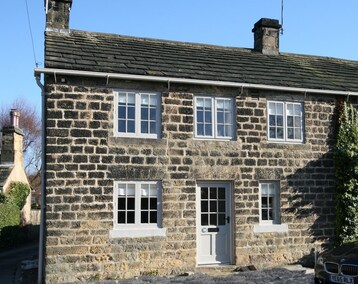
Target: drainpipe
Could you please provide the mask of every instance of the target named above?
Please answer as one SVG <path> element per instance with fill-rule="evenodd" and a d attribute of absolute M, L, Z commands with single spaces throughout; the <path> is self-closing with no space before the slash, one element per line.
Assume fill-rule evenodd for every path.
<path fill-rule="evenodd" d="M 41 217 L 40 221 L 39 244 L 39 253 L 38 274 L 38 284 L 43 284 L 44 262 L 44 243 L 45 221 L 45 187 L 46 189 L 45 181 L 46 183 L 45 174 L 45 91 L 44 86 L 41 82 L 41 74 L 36 74 L 35 76 L 37 85 L 40 87 L 41 91 L 42 104 L 41 113 L 42 121 L 41 144 L 42 142 L 41 151 Z"/>

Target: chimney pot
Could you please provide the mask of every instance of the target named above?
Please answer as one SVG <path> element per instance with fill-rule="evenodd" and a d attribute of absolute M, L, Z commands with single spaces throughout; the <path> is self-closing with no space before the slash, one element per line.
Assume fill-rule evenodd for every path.
<path fill-rule="evenodd" d="M 265 18 L 261 18 L 258 22 L 256 22 L 252 31 L 254 34 L 254 50 L 260 52 L 264 54 L 275 55 L 279 55 L 279 31 L 281 27 L 278 20 Z"/>
<path fill-rule="evenodd" d="M 20 115 L 19 111 L 15 109 L 11 109 L 10 114 L 10 123 L 12 127 L 20 128 L 19 127 L 19 119 Z"/>

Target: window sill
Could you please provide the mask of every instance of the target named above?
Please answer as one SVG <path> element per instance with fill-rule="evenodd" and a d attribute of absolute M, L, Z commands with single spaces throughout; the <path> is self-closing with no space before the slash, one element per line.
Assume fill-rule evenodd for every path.
<path fill-rule="evenodd" d="M 286 224 L 261 224 L 257 225 L 254 225 L 253 232 L 256 233 L 266 233 L 273 232 L 284 233 L 288 232 L 288 225 Z"/>
<path fill-rule="evenodd" d="M 119 238 L 129 238 L 150 237 L 165 237 L 166 235 L 166 228 L 130 228 L 126 227 L 128 228 L 114 229 L 110 230 L 109 233 L 109 237 L 110 239 Z"/>

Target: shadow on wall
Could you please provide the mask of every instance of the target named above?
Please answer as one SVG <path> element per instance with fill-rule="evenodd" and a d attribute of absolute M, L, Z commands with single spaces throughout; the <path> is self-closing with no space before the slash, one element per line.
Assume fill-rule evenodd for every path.
<path fill-rule="evenodd" d="M 304 167 L 297 170 L 294 174 L 287 176 L 288 186 L 290 194 L 287 198 L 287 203 L 289 207 L 283 210 L 285 215 L 294 215 L 296 220 L 301 220 L 301 224 L 312 224 L 308 229 L 306 241 L 312 243 L 312 248 L 309 254 L 302 257 L 299 263 L 308 266 L 314 266 L 315 251 L 321 251 L 329 248 L 334 244 L 335 226 L 335 183 L 334 160 L 334 149 L 337 126 L 337 109 L 329 126 L 330 131 L 327 135 L 325 145 L 329 145 L 326 153 L 322 155 L 316 160 L 308 162 Z M 314 145 L 314 147 L 326 147 L 323 145 Z"/>

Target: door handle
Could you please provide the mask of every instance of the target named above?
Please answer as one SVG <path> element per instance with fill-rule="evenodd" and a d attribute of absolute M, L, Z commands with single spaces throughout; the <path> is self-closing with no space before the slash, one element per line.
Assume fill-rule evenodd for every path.
<path fill-rule="evenodd" d="M 230 216 L 228 216 L 226 217 L 227 223 L 230 223 Z"/>

